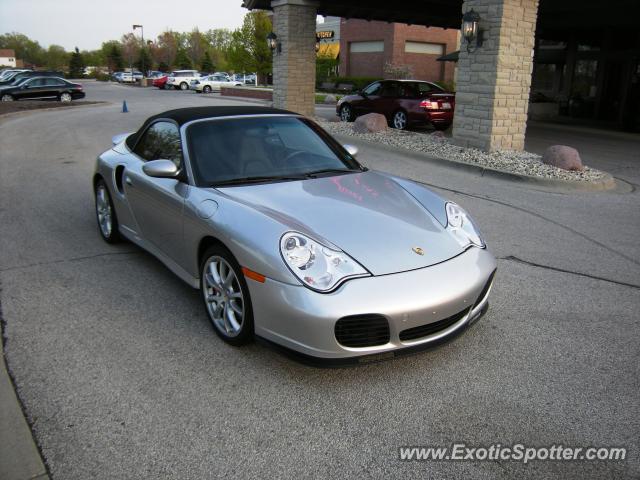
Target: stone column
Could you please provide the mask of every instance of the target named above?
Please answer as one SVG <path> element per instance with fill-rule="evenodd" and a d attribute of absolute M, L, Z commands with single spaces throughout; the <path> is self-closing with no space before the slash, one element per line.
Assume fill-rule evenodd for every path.
<path fill-rule="evenodd" d="M 499 150 L 523 150 L 533 63 L 533 52 L 538 6 L 538 0 L 464 0 L 463 13 L 472 9 L 480 15 L 480 27 L 484 32 L 484 44 L 477 48 L 474 41 L 468 53 L 466 40 L 462 39 L 459 60 L 457 66 L 456 103 L 453 130 L 453 138 L 455 143 L 488 151 Z"/>
<path fill-rule="evenodd" d="M 273 63 L 273 103 L 275 108 L 281 108 L 296 112 L 311 117 L 315 115 L 315 73 L 316 59 L 315 46 L 316 40 L 315 31 L 317 8 L 317 3 L 309 0 L 273 0 L 271 4 L 273 11 L 273 28 L 280 44 L 280 52 L 274 52 Z"/>

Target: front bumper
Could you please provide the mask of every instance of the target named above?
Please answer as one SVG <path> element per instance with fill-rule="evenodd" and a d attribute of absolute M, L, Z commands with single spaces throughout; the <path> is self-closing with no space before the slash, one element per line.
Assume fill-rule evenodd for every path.
<path fill-rule="evenodd" d="M 332 293 L 320 294 L 302 286 L 287 284 L 268 279 L 263 284 L 248 280 L 253 307 L 256 335 L 276 344 L 306 356 L 330 360 L 351 359 L 363 356 L 383 356 L 392 352 L 431 346 L 453 336 L 481 316 L 487 304 L 490 290 L 489 281 L 496 268 L 495 257 L 485 249 L 471 248 L 460 255 L 442 263 L 421 269 L 395 274 L 353 279 L 346 282 Z M 389 341 L 381 345 L 354 348 L 345 346 L 338 342 L 335 331 L 336 323 L 340 318 L 366 314 L 381 315 L 389 322 Z M 442 329 L 422 337 L 402 341 L 400 332 L 456 317 L 456 321 Z"/>

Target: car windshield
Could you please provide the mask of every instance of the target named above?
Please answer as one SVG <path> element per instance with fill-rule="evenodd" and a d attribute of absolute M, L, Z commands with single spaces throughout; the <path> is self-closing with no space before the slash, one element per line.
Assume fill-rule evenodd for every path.
<path fill-rule="evenodd" d="M 197 122 L 189 126 L 186 133 L 195 182 L 199 186 L 209 186 L 236 185 L 261 182 L 295 180 L 311 178 L 321 175 L 346 173 L 364 170 L 337 142 L 311 122 L 297 117 L 270 116 L 238 118 Z"/>

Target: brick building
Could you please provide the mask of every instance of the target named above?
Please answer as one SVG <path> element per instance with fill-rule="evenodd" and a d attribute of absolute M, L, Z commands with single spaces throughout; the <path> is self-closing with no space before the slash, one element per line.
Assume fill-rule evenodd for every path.
<path fill-rule="evenodd" d="M 340 29 L 341 34 L 340 45 L 340 64 L 339 71 L 341 76 L 360 76 L 383 77 L 389 76 L 389 67 L 408 70 L 409 77 L 423 80 L 453 82 L 455 66 L 449 62 L 439 62 L 435 60 L 440 56 L 457 50 L 459 42 L 459 30 L 377 21 L 369 21 L 357 19 L 342 19 Z"/>

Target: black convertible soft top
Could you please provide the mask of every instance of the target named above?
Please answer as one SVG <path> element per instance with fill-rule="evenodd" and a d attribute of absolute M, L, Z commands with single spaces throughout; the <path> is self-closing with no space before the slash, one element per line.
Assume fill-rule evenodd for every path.
<path fill-rule="evenodd" d="M 163 112 L 148 118 L 139 130 L 127 137 L 126 144 L 132 150 L 138 139 L 146 129 L 148 125 L 159 119 L 169 119 L 174 121 L 180 126 L 191 121 L 199 119 L 238 115 L 275 114 L 295 114 L 286 110 L 257 106 L 207 106 L 205 107 L 196 107 L 175 109 Z"/>

